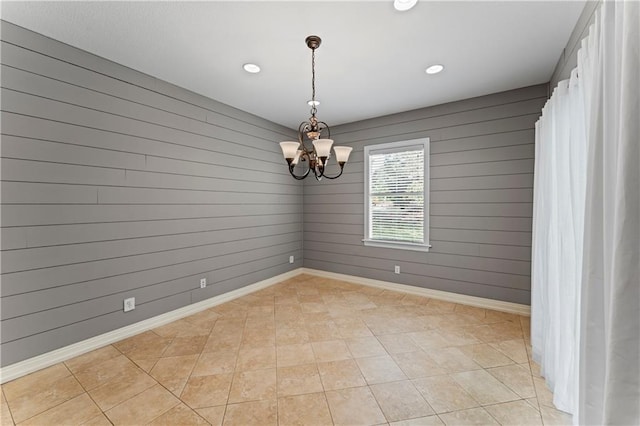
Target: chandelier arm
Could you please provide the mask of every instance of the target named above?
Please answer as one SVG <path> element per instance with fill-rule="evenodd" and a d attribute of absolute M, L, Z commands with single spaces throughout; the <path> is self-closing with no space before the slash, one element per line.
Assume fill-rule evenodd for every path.
<path fill-rule="evenodd" d="M 322 176 L 328 179 L 332 179 L 330 180 L 336 179 L 342 175 L 343 173 L 344 168 L 344 164 L 340 165 L 340 173 L 335 176 L 329 176 L 323 173 Z"/>
<path fill-rule="evenodd" d="M 325 123 L 327 122 L 319 121 L 318 122 L 319 126 L 321 124 L 324 126 L 322 130 L 327 130 L 327 134 L 325 138 L 325 139 L 329 139 L 331 138 L 330 127 Z"/>
<path fill-rule="evenodd" d="M 300 156 L 300 160 L 301 162 L 305 161 L 305 156 L 306 158 L 307 163 L 308 161 L 309 166 L 304 174 L 300 175 L 296 175 L 293 171 L 295 167 L 295 165 L 291 164 L 290 163 L 288 168 L 291 175 L 293 177 L 297 180 L 302 180 L 306 178 L 311 170 L 311 160 L 309 154 L 305 151 L 303 149 L 303 152 Z"/>
<path fill-rule="evenodd" d="M 304 174 L 299 176 L 294 174 L 293 169 L 294 167 L 289 166 L 289 171 L 292 177 L 293 177 L 297 180 L 301 180 L 305 179 L 308 175 L 311 169 L 309 168 Z"/>

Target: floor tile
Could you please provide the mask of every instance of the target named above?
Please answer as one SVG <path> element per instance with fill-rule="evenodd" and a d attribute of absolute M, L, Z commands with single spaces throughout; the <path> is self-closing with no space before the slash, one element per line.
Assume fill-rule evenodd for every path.
<path fill-rule="evenodd" d="M 17 424 L 73 398 L 85 392 L 79 382 L 72 376 L 66 376 L 50 383 L 45 387 L 34 385 L 37 389 L 32 393 L 22 394 L 18 398 L 10 399 L 5 390 L 5 395 L 14 421 Z M 47 375 L 46 378 L 48 383 L 51 376 Z"/>
<path fill-rule="evenodd" d="M 138 370 L 126 376 L 118 376 L 89 391 L 89 394 L 102 410 L 105 411 L 155 385 L 156 381 L 147 374 L 140 370 Z"/>
<path fill-rule="evenodd" d="M 531 398 L 536 396 L 535 390 L 532 378 L 528 370 L 522 366 L 514 363 L 513 365 L 498 367 L 485 370 L 508 387 L 514 392 L 522 398 Z"/>
<path fill-rule="evenodd" d="M 548 388 L 544 379 L 536 377 L 533 377 L 533 381 L 538 401 L 540 406 L 545 406 L 555 408 L 553 401 L 553 394 Z"/>
<path fill-rule="evenodd" d="M 277 347 L 277 367 L 283 367 L 311 363 L 315 362 L 315 358 L 312 345 L 308 343 L 301 344 L 279 345 Z"/>
<path fill-rule="evenodd" d="M 411 338 L 409 334 L 393 334 L 391 335 L 385 335 L 377 337 L 388 353 L 393 354 L 416 351 L 420 349 Z"/>
<path fill-rule="evenodd" d="M 97 416 L 83 423 L 82 422 L 82 426 L 112 426 L 112 424 L 108 419 L 103 413 L 102 413 Z"/>
<path fill-rule="evenodd" d="M 452 329 L 440 329 L 438 332 L 445 338 L 448 343 L 447 346 L 463 346 L 481 343 L 483 343 L 471 333 L 464 328 L 454 328 Z"/>
<path fill-rule="evenodd" d="M 372 332 L 369 329 L 360 319 L 348 318 L 339 318 L 334 320 L 338 328 L 340 335 L 345 339 L 359 337 L 373 336 Z M 354 314 L 350 308 L 345 308 L 347 312 L 343 313 L 347 315 Z"/>
<path fill-rule="evenodd" d="M 304 328 L 291 328 L 288 327 L 284 328 L 276 328 L 275 337 L 276 335 L 276 344 L 279 345 L 298 344 L 307 343 L 310 341 L 308 331 Z"/>
<path fill-rule="evenodd" d="M 455 381 L 447 375 L 444 375 L 412 380 L 412 382 L 436 413 L 441 413 L 471 408 L 479 406 L 478 402 Z"/>
<path fill-rule="evenodd" d="M 502 425 L 535 426 L 542 426 L 542 420 L 539 412 L 533 408 L 526 402 L 522 400 L 515 401 L 483 407 Z"/>
<path fill-rule="evenodd" d="M 222 405 L 227 403 L 233 375 L 231 374 L 220 374 L 218 375 L 213 375 L 193 377 L 189 378 L 185 387 L 181 394 L 180 399 L 193 409 Z"/>
<path fill-rule="evenodd" d="M 524 400 L 531 405 L 535 410 L 539 412 L 540 411 L 540 407 L 536 396 L 532 398 L 528 398 Z"/>
<path fill-rule="evenodd" d="M 381 424 L 387 422 L 373 395 L 367 387 L 360 387 L 325 392 L 333 420 L 335 425 L 362 425 L 366 424 L 371 425 Z"/>
<path fill-rule="evenodd" d="M 358 387 L 365 386 L 366 382 L 358 366 L 354 360 L 342 360 L 323 363 L 318 363 L 317 365 L 323 386 L 326 391 L 331 390 L 342 389 L 352 387 Z"/>
<path fill-rule="evenodd" d="M 408 379 L 402 371 L 391 357 L 387 355 L 387 356 L 364 358 L 355 359 L 364 377 L 368 384 L 374 384 Z"/>
<path fill-rule="evenodd" d="M 305 424 L 388 424 L 398 425 L 487 424 L 570 424 L 572 417 L 553 408 L 553 396 L 539 375 L 539 366 L 531 360 L 530 318 L 308 275 L 300 275 L 270 287 L 104 347 L 3 385 L 1 412 L 2 422 L 13 426 L 10 409 L 26 424 L 64 424 L 111 425 L 103 410 L 116 422 L 162 425 L 203 424 Z"/>
<path fill-rule="evenodd" d="M 265 369 L 263 370 L 258 370 L 242 372 L 235 372 L 229 398 L 229 404 L 257 400 L 276 400 L 276 369 Z"/>
<path fill-rule="evenodd" d="M 318 392 L 322 392 L 323 388 L 316 363 L 277 368 L 277 395 L 280 397 L 295 395 Z"/>
<path fill-rule="evenodd" d="M 392 357 L 404 373 L 411 379 L 445 374 L 447 371 L 441 367 L 425 352 L 421 350 L 417 351 L 395 354 Z"/>
<path fill-rule="evenodd" d="M 240 348 L 242 340 L 242 329 L 236 332 L 217 332 L 214 326 L 214 330 L 209 336 L 202 351 L 204 353 L 223 351 L 236 351 Z"/>
<path fill-rule="evenodd" d="M 396 422 L 391 422 L 389 426 L 440 426 L 444 425 L 444 424 L 437 415 L 432 415 L 434 416 L 430 416 L 412 419 L 404 420 Z"/>
<path fill-rule="evenodd" d="M 3 426 L 7 425 L 8 426 L 14 424 L 4 393 L 5 392 L 1 392 L 0 407 L 0 424 Z"/>
<path fill-rule="evenodd" d="M 482 369 L 482 367 L 466 355 L 458 347 L 451 347 L 449 348 L 439 349 L 428 351 L 429 356 L 442 368 L 449 373 L 477 370 Z"/>
<path fill-rule="evenodd" d="M 435 349 L 451 346 L 450 341 L 442 334 L 437 330 L 429 330 L 427 331 L 419 332 L 415 332 L 409 333 L 409 335 L 416 345 L 422 349 L 428 352 Z"/>
<path fill-rule="evenodd" d="M 100 362 L 94 363 L 85 366 L 85 368 L 74 373 L 77 379 L 86 390 L 91 390 L 117 377 L 123 377 L 138 373 L 139 369 L 134 362 L 133 362 L 124 355 L 120 355 Z"/>
<path fill-rule="evenodd" d="M 195 409 L 197 413 L 213 426 L 218 426 L 222 425 L 223 420 L 226 409 L 226 404 L 221 406 L 201 408 Z"/>
<path fill-rule="evenodd" d="M 71 375 L 71 373 L 62 362 L 47 368 L 9 382 L 2 385 L 4 395 L 7 401 L 11 401 L 27 395 L 44 391 L 54 383 L 61 379 Z"/>
<path fill-rule="evenodd" d="M 115 425 L 146 424 L 169 410 L 181 402 L 171 393 L 158 384 L 152 387 L 105 412 L 110 421 Z"/>
<path fill-rule="evenodd" d="M 133 360 L 137 359 L 158 358 L 163 355 L 164 352 L 171 342 L 171 339 L 162 337 L 150 331 L 148 331 L 143 333 L 136 335 L 119 342 L 113 344 L 117 349 Z"/>
<path fill-rule="evenodd" d="M 109 345 L 65 361 L 65 364 L 71 372 L 76 373 L 89 367 L 103 362 L 121 355 L 121 353 L 114 347 Z"/>
<path fill-rule="evenodd" d="M 520 397 L 491 375 L 484 370 L 472 371 L 452 374 L 452 378 L 461 386 L 476 400 L 482 404 L 493 404 L 521 399 Z"/>
<path fill-rule="evenodd" d="M 22 425 L 51 425 L 74 424 L 81 424 L 94 418 L 101 415 L 101 411 L 86 393 L 82 394 L 29 419 L 22 423 Z"/>
<path fill-rule="evenodd" d="M 370 388 L 375 397 L 387 420 L 390 422 L 428 416 L 434 414 L 433 410 L 410 381 L 395 382 L 373 385 Z"/>
<path fill-rule="evenodd" d="M 323 392 L 315 393 L 285 397 L 278 400 L 278 426 L 294 426 L 333 425 L 332 420 L 326 398 Z"/>
<path fill-rule="evenodd" d="M 275 346 L 269 346 L 253 348 L 254 347 L 245 347 L 240 349 L 237 358 L 236 371 L 246 371 L 270 368 L 276 368 L 276 350 Z"/>
<path fill-rule="evenodd" d="M 169 357 L 200 354 L 207 340 L 208 336 L 191 336 L 187 337 L 175 337 L 162 355 L 164 357 Z"/>
<path fill-rule="evenodd" d="M 525 345 L 523 339 L 517 339 L 513 340 L 508 340 L 491 343 L 489 345 L 495 349 L 499 351 L 517 363 L 523 363 L 528 362 L 528 358 Z"/>
<path fill-rule="evenodd" d="M 239 426 L 258 425 L 262 426 L 277 425 L 277 403 L 273 400 L 263 400 L 227 405 L 223 423 L 224 426 Z"/>
<path fill-rule="evenodd" d="M 315 358 L 318 362 L 324 362 L 348 359 L 353 358 L 346 344 L 343 340 L 331 340 L 333 341 L 312 342 L 312 346 Z"/>
<path fill-rule="evenodd" d="M 541 405 L 540 408 L 540 412 L 544 426 L 568 426 L 572 425 L 572 416 L 569 414 L 556 409 L 552 407 Z"/>
<path fill-rule="evenodd" d="M 468 425 L 500 425 L 487 411 L 482 408 L 473 408 L 471 409 L 456 411 L 439 415 L 440 419 L 447 425 L 465 426 Z"/>
<path fill-rule="evenodd" d="M 190 376 L 202 376 L 220 374 L 232 373 L 235 371 L 237 358 L 237 351 L 232 349 L 229 349 L 221 351 L 202 353 L 197 360 Z"/>
<path fill-rule="evenodd" d="M 173 393 L 179 395 L 182 391 L 187 381 L 198 358 L 198 355 L 181 356 L 161 358 L 150 371 L 150 375 L 166 388 Z"/>
<path fill-rule="evenodd" d="M 489 344 L 478 344 L 459 346 L 458 349 L 468 357 L 484 368 L 488 368 L 514 364 L 514 361 L 499 351 L 488 345 Z"/>
<path fill-rule="evenodd" d="M 455 303 L 439 300 L 434 299 L 430 299 L 426 306 L 429 312 L 438 313 L 450 313 L 454 311 L 457 305 Z"/>
<path fill-rule="evenodd" d="M 353 338 L 345 340 L 351 353 L 354 358 L 361 358 L 366 357 L 387 355 L 387 353 L 376 337 L 360 337 L 358 338 Z"/>
<path fill-rule="evenodd" d="M 190 425 L 209 425 L 209 422 L 190 408 L 181 403 L 181 404 L 175 406 L 168 411 L 153 420 L 149 425 L 156 426 L 167 426 Z"/>
<path fill-rule="evenodd" d="M 342 339 L 339 332 L 338 328 L 334 322 L 330 320 L 328 320 L 321 322 L 307 322 L 305 326 L 307 331 L 310 343 L 311 342 Z"/>
<path fill-rule="evenodd" d="M 148 373 L 152 370 L 155 365 L 160 358 L 151 358 L 147 359 L 136 359 L 133 363 L 145 372 Z"/>

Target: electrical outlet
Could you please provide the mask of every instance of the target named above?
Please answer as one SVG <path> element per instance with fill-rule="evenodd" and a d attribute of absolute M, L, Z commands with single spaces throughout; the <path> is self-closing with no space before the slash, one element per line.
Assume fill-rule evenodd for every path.
<path fill-rule="evenodd" d="M 207 284 L 207 282 L 206 278 L 201 278 L 200 281 L 200 288 L 205 288 Z"/>
<path fill-rule="evenodd" d="M 133 297 L 125 299 L 124 300 L 124 312 L 128 312 L 135 309 L 135 298 Z"/>
<path fill-rule="evenodd" d="M 294 256 L 290 256 L 289 259 L 289 263 L 292 264 L 294 263 Z"/>
<path fill-rule="evenodd" d="M 400 274 L 400 267 L 399 265 L 395 265 L 394 270 L 395 274 Z"/>

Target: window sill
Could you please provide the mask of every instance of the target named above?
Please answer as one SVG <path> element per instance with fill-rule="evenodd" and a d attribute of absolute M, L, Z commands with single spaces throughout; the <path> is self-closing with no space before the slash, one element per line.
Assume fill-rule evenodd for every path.
<path fill-rule="evenodd" d="M 431 245 L 429 244 L 402 243 L 399 242 L 383 241 L 366 239 L 362 239 L 365 246 L 370 246 L 375 247 L 396 249 L 426 252 L 430 252 Z"/>

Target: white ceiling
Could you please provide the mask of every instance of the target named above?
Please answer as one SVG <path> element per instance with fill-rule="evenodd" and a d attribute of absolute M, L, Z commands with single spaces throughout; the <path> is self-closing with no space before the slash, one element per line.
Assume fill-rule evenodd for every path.
<path fill-rule="evenodd" d="M 402 13 L 394 10 L 392 1 L 307 1 L 285 2 L 257 1 L 210 2 L 2 2 L 2 19 L 6 20 L 294 129 L 309 115 L 311 53 L 304 43 L 305 37 L 314 33 L 324 40 L 316 53 L 316 81 L 319 118 L 334 125 L 540 83 L 548 81 L 584 5 L 584 1 L 495 1 L 437 2 L 421 0 L 414 9 Z M 432 77 L 424 73 L 425 67 L 435 63 L 445 64 L 445 71 Z M 247 74 L 241 67 L 246 62 L 258 63 L 263 71 L 259 74 Z"/>

